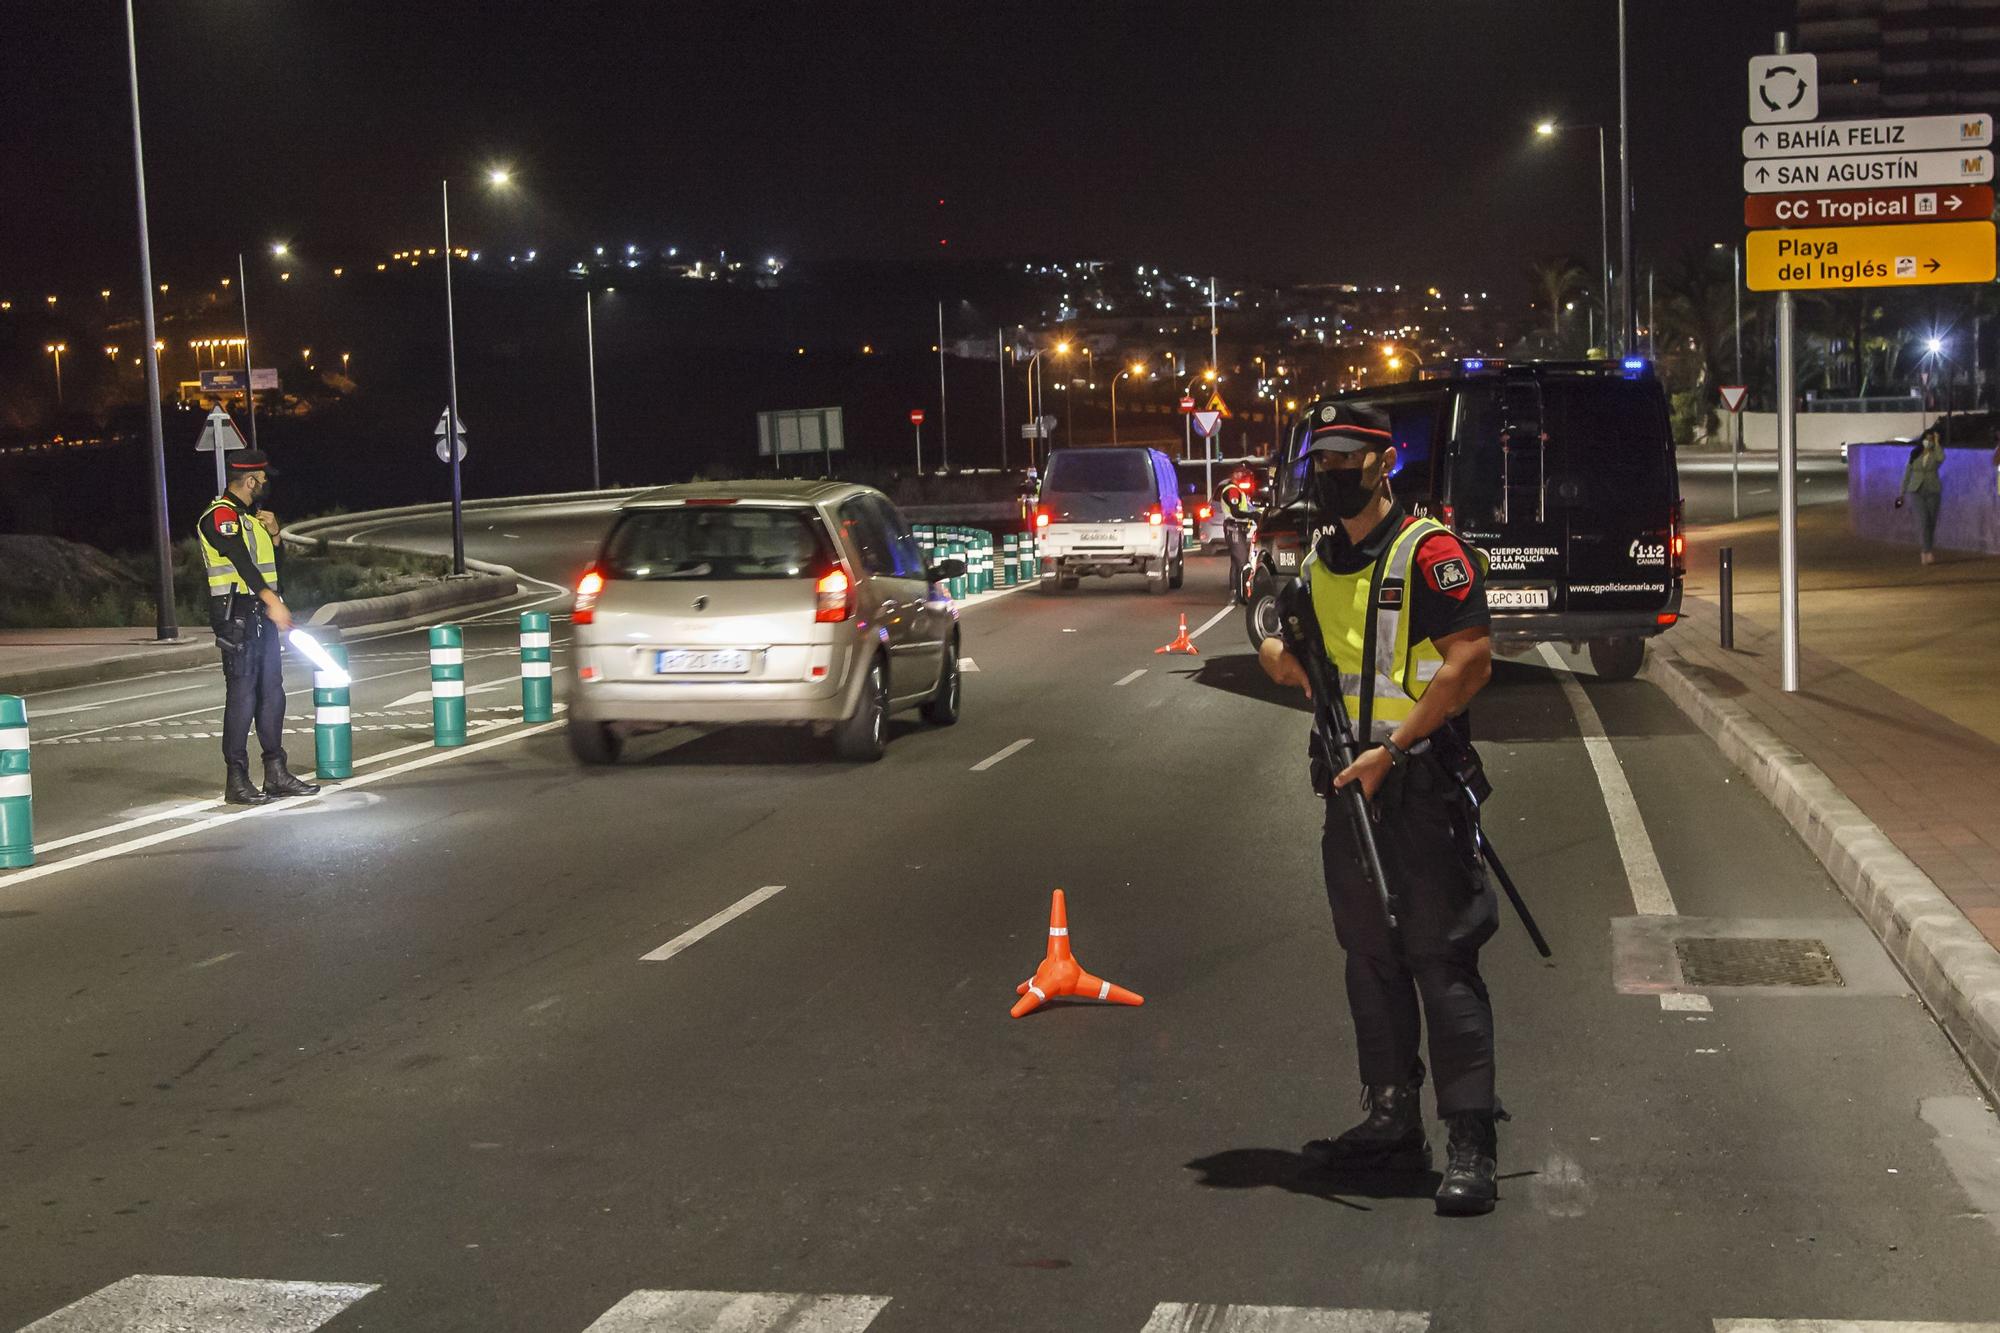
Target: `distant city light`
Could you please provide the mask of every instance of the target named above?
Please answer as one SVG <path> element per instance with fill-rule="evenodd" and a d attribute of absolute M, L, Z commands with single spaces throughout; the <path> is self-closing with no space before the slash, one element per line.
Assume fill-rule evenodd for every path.
<path fill-rule="evenodd" d="M 490 185 L 497 186 L 504 186 L 511 182 L 512 177 L 509 169 L 497 167 L 490 169 L 487 173 L 487 178 Z"/>

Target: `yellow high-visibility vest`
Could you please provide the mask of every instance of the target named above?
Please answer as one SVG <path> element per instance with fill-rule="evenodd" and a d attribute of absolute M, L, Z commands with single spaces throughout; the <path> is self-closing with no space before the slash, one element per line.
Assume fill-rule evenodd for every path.
<path fill-rule="evenodd" d="M 237 513 L 239 530 L 260 573 L 273 591 L 277 590 L 278 578 L 274 540 L 261 522 L 233 497 L 226 495 L 211 501 L 197 522 L 197 537 L 204 560 L 208 587 L 211 596 L 250 591 L 248 584 L 240 577 L 231 561 L 209 541 L 202 524 L 218 507 L 229 507 Z"/>
<path fill-rule="evenodd" d="M 1412 641 L 1410 607 L 1412 589 L 1409 576 L 1417 548 L 1429 535 L 1450 530 L 1434 520 L 1418 517 L 1395 535 L 1381 558 L 1383 572 L 1377 602 L 1374 662 L 1363 663 L 1370 594 L 1376 566 L 1374 562 L 1348 575 L 1328 571 L 1314 550 L 1304 562 L 1312 604 L 1325 648 L 1339 675 L 1348 714 L 1358 732 L 1362 725 L 1361 692 L 1365 672 L 1373 673 L 1373 697 L 1368 739 L 1376 743 L 1387 740 L 1410 715 L 1443 664 L 1443 656 L 1429 638 Z"/>

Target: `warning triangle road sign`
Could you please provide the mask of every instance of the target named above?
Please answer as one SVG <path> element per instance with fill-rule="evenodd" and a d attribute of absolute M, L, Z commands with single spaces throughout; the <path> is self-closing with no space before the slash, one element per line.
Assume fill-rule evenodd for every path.
<path fill-rule="evenodd" d="M 219 447 L 226 451 L 235 451 L 247 448 L 245 441 L 231 418 L 219 407 L 211 410 L 206 419 L 203 430 L 195 447 L 198 452 L 213 452 Z"/>
<path fill-rule="evenodd" d="M 1207 405 L 1208 410 L 1219 414 L 1225 418 L 1233 417 L 1233 413 L 1228 409 L 1218 389 L 1213 391 Z"/>
<path fill-rule="evenodd" d="M 448 407 L 441 414 L 439 419 L 434 428 L 434 436 L 441 439 L 445 436 L 452 414 Z M 462 443 L 467 427 L 460 413 L 456 421 L 456 434 Z"/>
<path fill-rule="evenodd" d="M 1218 428 L 1223 414 L 1217 411 L 1195 411 L 1191 416 L 1194 429 L 1200 436 L 1207 437 L 1213 435 Z"/>
<path fill-rule="evenodd" d="M 1747 394 L 1747 386 L 1735 385 L 1731 386 L 1717 386 L 1723 404 L 1728 411 L 1735 413 L 1741 410 Z"/>

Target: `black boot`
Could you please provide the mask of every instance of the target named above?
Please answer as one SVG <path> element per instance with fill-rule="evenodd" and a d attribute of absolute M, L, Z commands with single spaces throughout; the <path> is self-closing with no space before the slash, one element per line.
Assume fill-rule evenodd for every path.
<path fill-rule="evenodd" d="M 1460 1216 L 1486 1214 L 1494 1209 L 1496 1198 L 1497 1119 L 1505 1118 L 1504 1112 L 1476 1111 L 1449 1115 L 1448 1163 L 1435 1198 L 1436 1210 L 1440 1215 Z"/>
<path fill-rule="evenodd" d="M 266 803 L 270 798 L 249 780 L 247 764 L 230 763 L 227 767 L 227 774 L 224 799 L 227 804 L 252 806 Z"/>
<path fill-rule="evenodd" d="M 320 785 L 303 781 L 289 771 L 284 754 L 280 752 L 275 757 L 267 758 L 264 765 L 265 781 L 264 790 L 267 798 L 278 798 L 318 794 Z"/>
<path fill-rule="evenodd" d="M 1369 1113 L 1364 1120 L 1335 1138 L 1314 1140 L 1304 1146 L 1305 1154 L 1324 1167 L 1424 1171 L 1431 1169 L 1431 1151 L 1424 1131 L 1420 1108 L 1420 1095 L 1425 1069 L 1419 1060 L 1409 1081 L 1402 1085 L 1365 1085 L 1361 1102 Z"/>

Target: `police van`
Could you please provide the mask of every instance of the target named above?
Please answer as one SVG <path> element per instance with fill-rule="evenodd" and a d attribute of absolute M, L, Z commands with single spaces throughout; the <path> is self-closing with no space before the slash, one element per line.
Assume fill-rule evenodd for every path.
<path fill-rule="evenodd" d="M 1489 568 L 1487 595 L 1496 645 L 1558 642 L 1584 647 L 1601 677 L 1627 680 L 1641 668 L 1646 641 L 1678 620 L 1684 571 L 1681 497 L 1665 394 L 1648 361 L 1634 360 L 1507 363 L 1490 359 L 1465 360 L 1436 378 L 1349 392 L 1319 401 L 1363 402 L 1388 414 L 1396 453 L 1390 485 L 1408 511 L 1438 519 L 1485 553 Z M 1314 514 L 1308 535 L 1300 446 L 1306 427 L 1303 420 L 1292 430 L 1275 473 L 1270 505 L 1259 518 L 1247 586 L 1246 629 L 1253 645 L 1277 633 L 1276 597 L 1297 574 L 1302 556 L 1334 520 Z"/>

